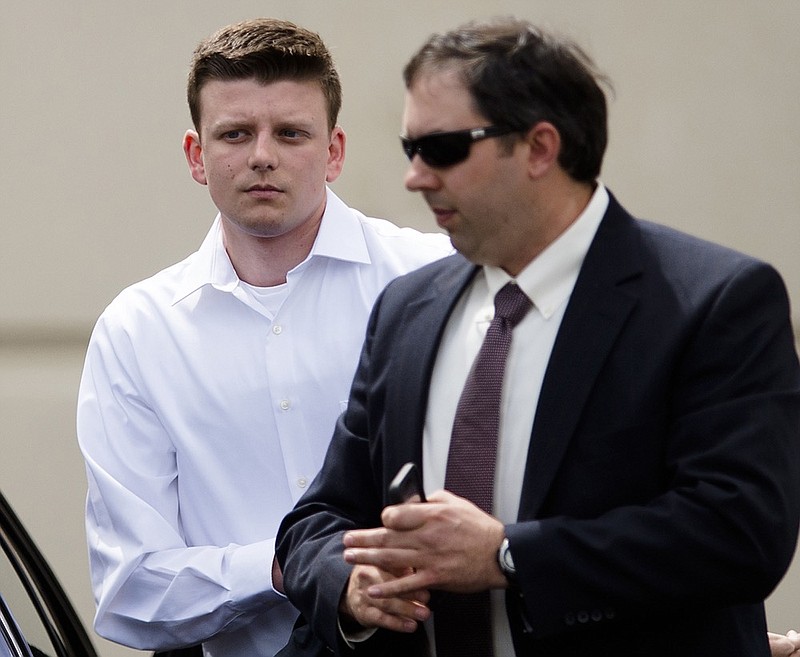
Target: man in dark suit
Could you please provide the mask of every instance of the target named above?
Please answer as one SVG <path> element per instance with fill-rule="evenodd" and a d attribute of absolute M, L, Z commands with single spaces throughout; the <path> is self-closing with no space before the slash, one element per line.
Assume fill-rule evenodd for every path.
<path fill-rule="evenodd" d="M 598 180 L 606 139 L 606 105 L 600 77 L 581 49 L 519 20 L 471 24 L 430 39 L 407 65 L 403 146 L 411 161 L 405 184 L 422 195 L 460 253 L 390 283 L 374 307 L 347 410 L 339 419 L 323 470 L 281 527 L 278 550 L 287 594 L 319 637 L 338 654 L 423 654 L 435 644 L 439 657 L 459 638 L 445 633 L 445 619 L 466 600 L 489 592 L 489 647 L 473 639 L 461 655 L 666 655 L 688 657 L 769 655 L 763 601 L 782 577 L 794 552 L 800 509 L 800 375 L 784 285 L 772 267 L 744 255 L 632 217 Z M 493 313 L 493 297 L 510 282 L 532 306 L 514 328 L 502 385 L 495 455 L 466 463 L 479 480 L 488 466 L 494 486 L 489 510 L 445 484 L 458 457 L 448 455 L 462 411 L 459 400 Z M 388 505 L 387 489 L 396 472 L 408 460 L 421 466 L 428 502 Z M 456 619 L 456 633 L 470 634 L 477 623 Z"/>

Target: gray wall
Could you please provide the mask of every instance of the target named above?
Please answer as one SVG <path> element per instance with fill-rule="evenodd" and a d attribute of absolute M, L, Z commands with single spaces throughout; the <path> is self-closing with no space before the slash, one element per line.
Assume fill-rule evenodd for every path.
<path fill-rule="evenodd" d="M 74 433 L 74 406 L 83 353 L 93 321 L 119 289 L 181 258 L 198 245 L 214 215 L 205 190 L 189 179 L 179 143 L 189 123 L 183 84 L 191 51 L 198 40 L 221 25 L 258 14 L 288 18 L 320 32 L 333 51 L 342 74 L 346 101 L 341 121 L 349 137 L 347 167 L 335 190 L 365 212 L 429 230 L 434 226 L 422 202 L 401 187 L 405 163 L 397 142 L 403 93 L 399 72 L 404 61 L 431 31 L 449 28 L 469 18 L 511 13 L 535 20 L 579 39 L 613 80 L 617 94 L 611 104 L 610 145 L 602 178 L 631 211 L 757 255 L 777 265 L 795 300 L 800 299 L 800 223 L 796 220 L 800 199 L 800 111 L 800 4 L 795 0 L 675 0 L 668 2 L 629 0 L 458 0 L 335 0 L 213 1 L 5 0 L 0 25 L 0 219 L 2 223 L 0 293 L 0 484 L 59 573 L 87 623 L 93 612 L 82 529 L 84 475 Z M 771 627 L 782 632 L 798 624 L 800 569 L 797 565 L 768 603 Z M 130 653 L 97 638 L 101 653 L 111 656 Z"/>

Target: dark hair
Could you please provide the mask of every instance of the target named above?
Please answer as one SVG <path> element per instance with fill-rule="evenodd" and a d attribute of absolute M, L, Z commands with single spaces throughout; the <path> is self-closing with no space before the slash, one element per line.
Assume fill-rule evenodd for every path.
<path fill-rule="evenodd" d="M 329 128 L 335 127 L 341 106 L 342 96 L 340 80 L 331 56 L 319 35 L 287 21 L 265 18 L 246 21 L 224 27 L 199 43 L 193 54 L 187 85 L 187 98 L 194 127 L 199 130 L 200 120 L 199 92 L 208 80 L 233 80 L 254 78 L 262 84 L 285 79 L 318 81 L 326 98 Z"/>
<path fill-rule="evenodd" d="M 402 76 L 408 89 L 422 73 L 440 70 L 457 70 L 474 100 L 476 107 L 492 124 L 509 127 L 519 132 L 525 132 L 540 121 L 548 121 L 556 127 L 561 137 L 560 166 L 576 180 L 590 182 L 598 178 L 607 141 L 607 119 L 606 98 L 600 83 L 608 84 L 608 80 L 598 72 L 589 56 L 573 42 L 544 32 L 529 22 L 512 18 L 503 18 L 485 22 L 471 22 L 447 33 L 432 35 L 406 65 Z"/>

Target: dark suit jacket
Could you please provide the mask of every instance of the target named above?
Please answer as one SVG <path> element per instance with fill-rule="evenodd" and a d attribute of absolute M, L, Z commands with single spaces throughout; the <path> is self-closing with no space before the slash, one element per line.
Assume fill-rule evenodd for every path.
<path fill-rule="evenodd" d="M 773 268 L 746 256 L 651 223 L 635 220 L 613 198 L 582 266 L 551 355 L 534 420 L 518 519 L 506 528 L 520 583 L 506 598 L 517 655 L 669 655 L 689 657 L 769 655 L 762 601 L 782 578 L 794 552 L 800 509 L 800 377 L 784 285 Z M 442 333 L 453 306 L 478 269 L 458 255 L 395 280 L 382 294 L 373 311 L 348 408 L 339 420 L 321 473 L 281 527 L 278 551 L 289 596 L 328 645 L 340 650 L 335 612 L 350 570 L 342 558 L 341 533 L 347 529 L 378 526 L 389 480 L 406 460 L 421 463 L 421 439 L 431 373 Z M 402 636 L 382 631 L 358 648 L 357 654 L 415 654 Z"/>

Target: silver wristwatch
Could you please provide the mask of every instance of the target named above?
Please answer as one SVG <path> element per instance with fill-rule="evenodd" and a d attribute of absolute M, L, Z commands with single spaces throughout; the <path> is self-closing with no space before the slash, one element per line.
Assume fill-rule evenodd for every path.
<path fill-rule="evenodd" d="M 509 542 L 508 538 L 504 538 L 497 552 L 497 559 L 499 567 L 502 572 L 509 581 L 509 582 L 514 583 L 516 579 L 516 570 L 509 546 Z"/>

